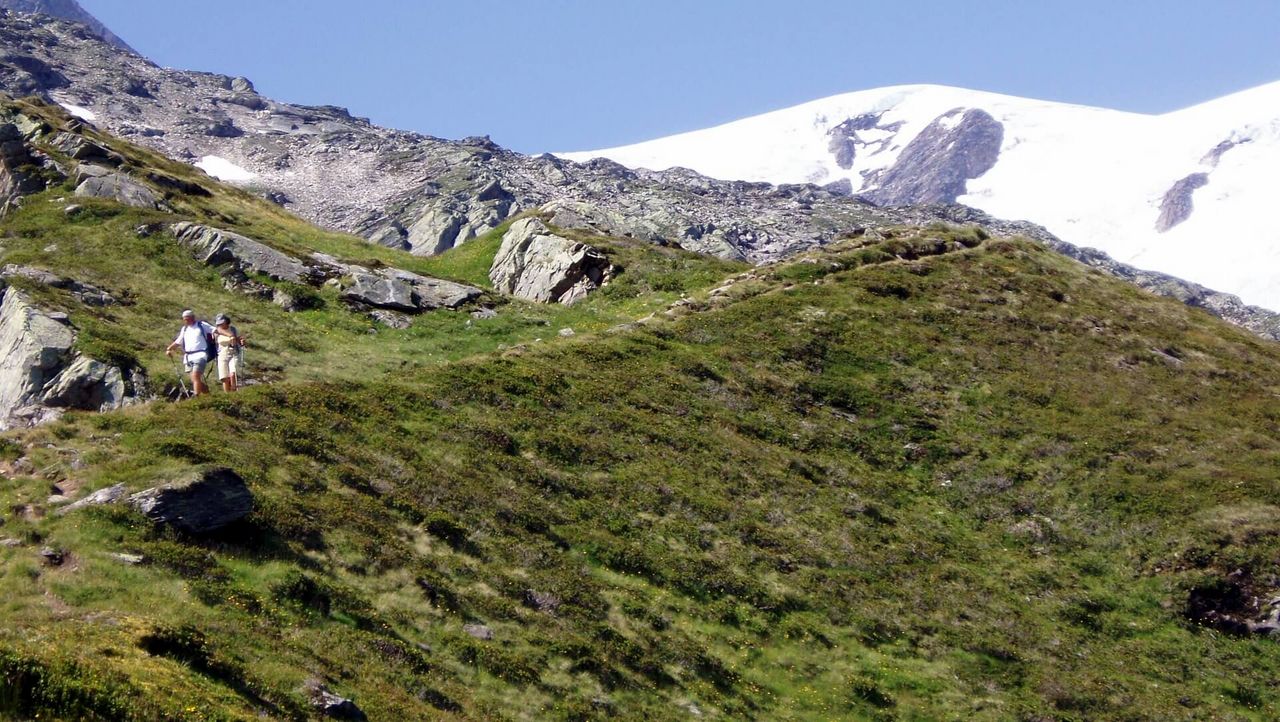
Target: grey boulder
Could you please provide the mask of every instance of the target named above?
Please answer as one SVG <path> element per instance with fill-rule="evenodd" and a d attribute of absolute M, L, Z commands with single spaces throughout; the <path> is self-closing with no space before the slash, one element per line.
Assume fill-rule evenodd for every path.
<path fill-rule="evenodd" d="M 223 528 L 247 516 L 253 509 L 253 498 L 243 479 L 233 470 L 223 467 L 202 467 L 189 472 L 187 476 L 177 481 L 137 493 L 129 498 L 129 503 L 155 524 L 170 527 L 189 534 L 207 534 Z"/>
<path fill-rule="evenodd" d="M 36 308 L 26 296 L 13 289 L 6 289 L 0 297 L 0 429 L 9 428 L 11 423 L 8 417 L 21 408 L 37 404 L 46 384 L 56 377 L 63 366 L 75 340 L 74 332 L 69 327 Z"/>
<path fill-rule="evenodd" d="M 383 309 L 375 309 L 369 313 L 370 318 L 380 324 L 389 328 L 400 330 L 409 329 L 412 325 L 412 319 L 405 314 Z"/>
<path fill-rule="evenodd" d="M 480 296 L 482 291 L 476 288 L 443 280 L 427 277 L 398 269 L 379 269 L 375 271 L 353 266 L 349 275 L 351 283 L 342 293 L 343 299 L 374 308 L 411 312 L 423 312 L 442 308 L 455 309 Z"/>
<path fill-rule="evenodd" d="M 310 283 L 315 280 L 313 272 L 298 259 L 270 247 L 260 242 L 232 232 L 187 222 L 172 225 L 172 230 L 179 242 L 190 250 L 203 263 L 210 265 L 229 265 L 241 273 L 257 272 L 279 281 L 287 281 L 297 283 Z"/>
<path fill-rule="evenodd" d="M 121 408 L 126 402 L 126 386 L 121 369 L 84 356 L 77 356 L 45 387 L 41 402 L 48 407 L 101 411 L 107 411 Z"/>
<path fill-rule="evenodd" d="M 417 311 L 418 307 L 414 299 L 412 286 L 406 282 L 377 273 L 356 273 L 351 274 L 351 285 L 343 290 L 342 297 L 348 300 L 355 301 L 376 308 L 406 311 Z"/>
<path fill-rule="evenodd" d="M 75 195 L 79 197 L 88 197 L 114 200 L 125 205 L 152 210 L 161 208 L 160 201 L 154 191 L 138 182 L 118 173 L 111 173 L 103 175 L 85 178 L 76 188 Z"/>
<path fill-rule="evenodd" d="M 360 265 L 344 263 L 331 256 L 315 252 L 312 256 L 318 272 L 335 279 L 346 279 L 340 296 L 354 306 L 410 313 L 416 313 L 444 308 L 455 309 L 481 296 L 483 292 L 478 288 L 421 275 L 391 267 L 372 269 Z"/>
<path fill-rule="evenodd" d="M 543 222 L 535 218 L 526 218 L 515 222 L 504 236 L 502 244 L 490 269 L 489 277 L 496 290 L 533 302 L 573 304 L 604 284 L 612 275 L 614 269 L 603 254 L 591 246 L 555 235 Z"/>

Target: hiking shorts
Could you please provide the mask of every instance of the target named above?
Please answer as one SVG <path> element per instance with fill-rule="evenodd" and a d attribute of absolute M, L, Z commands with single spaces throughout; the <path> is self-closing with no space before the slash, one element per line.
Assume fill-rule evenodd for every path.
<path fill-rule="evenodd" d="M 242 361 L 242 352 L 235 353 L 224 351 L 218 355 L 218 377 L 220 381 L 226 380 L 234 375 L 238 377 L 240 372 L 240 368 Z"/>
<path fill-rule="evenodd" d="M 198 352 L 190 353 L 184 355 L 184 369 L 189 372 L 194 371 L 203 374 L 208 363 L 209 357 L 207 352 L 202 351 Z"/>

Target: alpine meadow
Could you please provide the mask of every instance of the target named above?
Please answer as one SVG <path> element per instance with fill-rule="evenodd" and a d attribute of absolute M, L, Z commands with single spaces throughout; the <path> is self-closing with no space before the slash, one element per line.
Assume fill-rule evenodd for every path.
<path fill-rule="evenodd" d="M 135 53 L 73 3 L 0 3 L 0 15 L 0 673 L 0 720 L 1273 720 L 1280 716 L 1280 316 L 1234 296 L 1068 244 L 1037 224 L 1000 220 L 946 198 L 887 204 L 835 184 L 718 180 L 679 168 L 647 170 L 600 159 L 518 155 L 482 137 L 450 141 L 380 128 L 339 108 L 292 105 L 261 97 L 248 79 L 160 68 Z M 241 389 L 223 392 L 210 359 L 207 394 L 191 397 L 195 347 L 166 357 L 187 308 L 203 321 L 225 313 L 245 337 Z M 952 179 L 945 167 L 923 164 L 922 185 Z"/>

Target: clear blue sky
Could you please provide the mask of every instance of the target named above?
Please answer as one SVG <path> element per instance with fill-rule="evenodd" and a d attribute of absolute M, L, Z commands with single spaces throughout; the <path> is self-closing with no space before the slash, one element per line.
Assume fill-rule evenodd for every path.
<path fill-rule="evenodd" d="M 82 5 L 138 50 L 164 66 L 248 76 L 264 94 L 296 103 L 342 105 L 381 124 L 452 138 L 488 133 L 501 144 L 526 152 L 601 148 L 700 128 L 842 92 L 902 83 L 935 83 L 1144 112 L 1165 112 L 1280 78 L 1280 0 L 612 0 L 80 0 Z"/>

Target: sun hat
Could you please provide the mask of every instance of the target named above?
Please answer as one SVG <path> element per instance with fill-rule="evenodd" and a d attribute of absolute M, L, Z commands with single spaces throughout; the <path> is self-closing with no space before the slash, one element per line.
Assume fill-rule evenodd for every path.
<path fill-rule="evenodd" d="M 225 314 L 219 314 L 215 320 L 215 325 L 220 325 L 225 322 L 228 323 L 230 322 L 230 318 Z"/>

